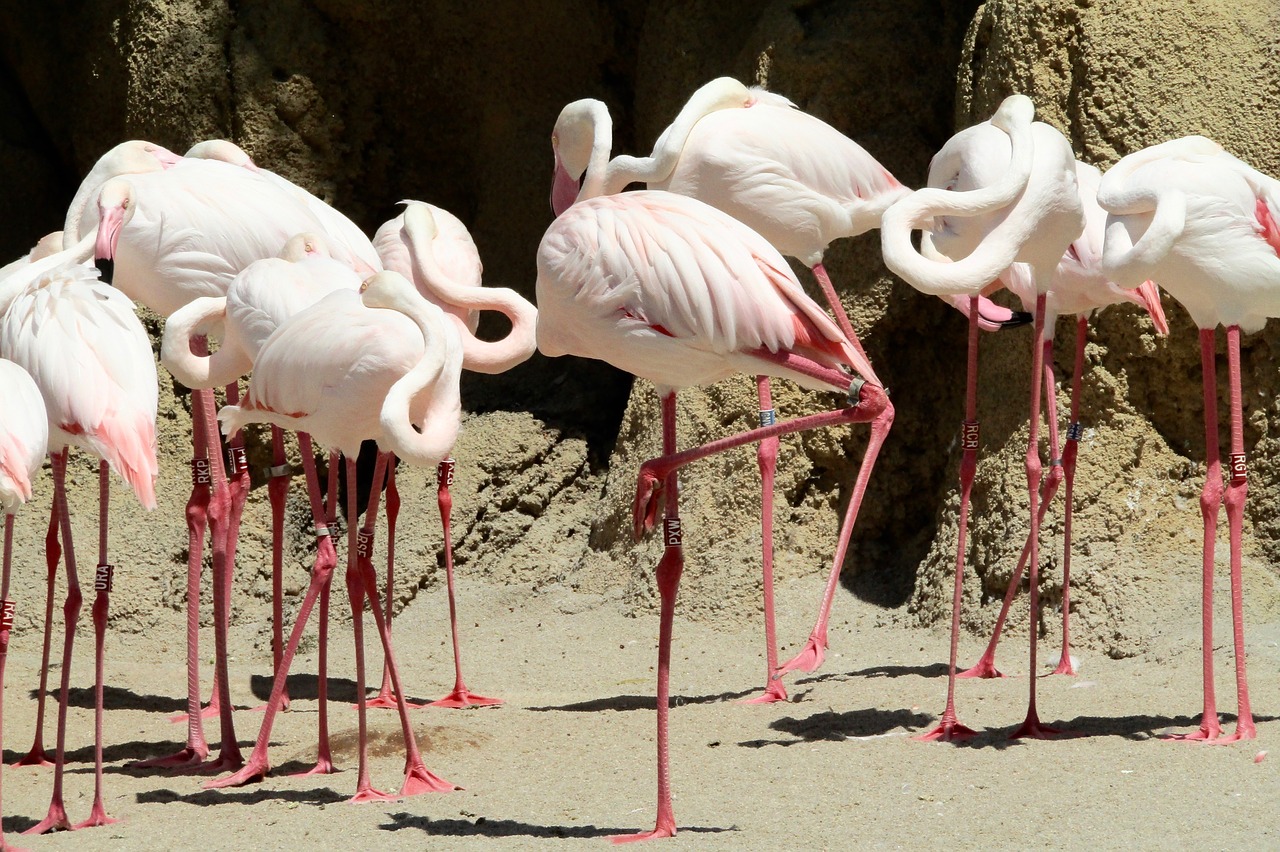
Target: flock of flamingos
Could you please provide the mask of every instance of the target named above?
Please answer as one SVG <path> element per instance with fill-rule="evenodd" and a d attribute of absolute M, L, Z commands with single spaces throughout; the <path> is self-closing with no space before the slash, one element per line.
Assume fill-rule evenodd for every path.
<path fill-rule="evenodd" d="M 696 91 L 647 157 L 612 156 L 611 119 L 605 104 L 588 98 L 565 106 L 554 127 L 553 219 L 537 252 L 536 309 L 513 291 L 480 286 L 481 262 L 465 227 L 445 210 L 412 201 L 370 241 L 348 218 L 220 139 L 202 142 L 181 157 L 151 142 L 125 142 L 105 154 L 85 177 L 58 232 L 0 271 L 0 494 L 6 518 L 0 635 L 0 688 L 14 609 L 8 593 L 14 516 L 48 453 L 56 491 L 45 548 L 48 586 L 39 722 L 27 763 L 50 763 L 41 738 L 55 576 L 65 563 L 67 590 L 51 808 L 30 833 L 111 823 L 102 802 L 103 639 L 112 584 L 106 521 L 108 470 L 115 470 L 147 508 L 155 506 L 157 379 L 150 344 L 133 308 L 137 301 L 166 318 L 161 359 L 177 380 L 193 389 L 193 489 L 189 504 L 187 743 L 181 751 L 140 765 L 229 773 L 205 786 L 240 785 L 266 777 L 272 720 L 287 701 L 286 676 L 312 609 L 320 601 L 320 731 L 316 773 L 331 772 L 323 673 L 328 594 L 338 556 L 329 530 L 335 519 L 337 452 L 345 456 L 350 481 L 361 442 L 375 439 L 380 450 L 363 525 L 357 528 L 356 489 L 349 489 L 346 584 L 355 619 L 360 758 L 355 802 L 455 789 L 427 769 L 416 747 L 370 557 L 384 481 L 390 529 L 397 503 L 391 454 L 412 465 L 436 465 L 452 609 L 448 487 L 461 411 L 460 370 L 502 372 L 540 351 L 601 359 L 654 383 L 662 401 L 663 455 L 641 466 L 633 511 L 638 538 L 661 522 L 657 820 L 654 829 L 615 841 L 675 834 L 668 771 L 668 682 L 674 605 L 683 565 L 676 471 L 711 453 L 755 442 L 763 484 L 763 556 L 768 670 L 759 702 L 786 700 L 785 673 L 822 664 L 831 601 L 853 523 L 895 413 L 821 263 L 830 241 L 880 227 L 885 264 L 912 287 L 946 299 L 969 316 L 967 402 L 961 433 L 960 508 L 948 691 L 940 724 L 923 738 L 950 740 L 972 735 L 955 714 L 954 678 L 993 675 L 996 634 L 978 666 L 957 674 L 956 646 L 969 497 L 980 439 L 975 409 L 978 330 L 1033 321 L 1027 481 L 1031 525 L 1004 612 L 1029 566 L 1031 607 L 1036 612 L 1039 523 L 1060 482 L 1066 486 L 1065 578 L 1069 583 L 1071 491 L 1080 432 L 1078 402 L 1087 317 L 1110 303 L 1135 302 L 1166 332 L 1157 284 L 1181 303 L 1199 328 L 1203 361 L 1207 474 L 1201 501 L 1204 523 L 1204 707 L 1200 727 L 1184 738 L 1219 742 L 1253 738 L 1241 620 L 1241 520 L 1247 485 L 1240 396 L 1239 339 L 1280 313 L 1280 185 L 1198 135 L 1130 153 L 1105 174 L 1077 160 L 1062 133 L 1037 120 L 1027 97 L 1009 96 L 990 119 L 954 135 L 932 160 L 926 189 L 907 189 L 857 144 L 780 96 L 721 77 Z M 227 674 L 229 582 L 248 476 L 239 430 L 249 423 L 271 423 L 275 458 L 270 484 L 279 577 L 283 507 L 289 481 L 282 430 L 296 431 L 315 525 L 316 554 L 309 587 L 286 642 L 276 599 L 275 681 L 256 744 L 246 761 L 237 748 Z M 863 421 L 871 426 L 816 624 L 800 655 L 779 665 L 773 628 L 771 515 L 778 436 L 797 431 Z M 70 655 L 82 600 L 63 481 L 71 445 L 100 458 L 100 526 L 92 615 L 96 638 L 96 773 L 92 814 L 73 827 L 62 794 Z M 761 427 L 681 452 L 675 447 L 675 390 L 737 374 L 757 376 Z M 1226 502 L 1238 705 L 1236 731 L 1222 732 L 1213 691 L 1211 598 L 1217 518 Z M 212 761 L 204 738 L 196 652 L 202 548 L 207 528 L 212 550 L 216 659 L 211 713 L 219 718 L 221 750 Z M 407 749 L 404 786 L 390 795 L 372 786 L 366 756 L 366 706 L 397 706 Z M 1060 442 L 1050 354 L 1057 315 L 1076 315 L 1078 327 L 1070 423 Z M 833 410 L 778 423 L 770 405 L 770 378 L 839 395 Z M 1215 330 L 1227 328 L 1230 393 L 1230 455 L 1224 483 L 1216 413 Z M 379 697 L 367 700 L 362 634 L 366 600 L 384 649 L 386 668 Z M 490 343 L 474 336 L 480 310 L 500 310 L 511 320 L 510 334 Z M 454 623 L 456 689 L 437 704 L 456 707 L 498 703 L 468 691 L 463 681 Z M 783 255 L 811 267 L 832 314 L 807 296 Z M 1048 737 L 1060 733 L 1038 721 L 1032 676 L 1027 717 L 1013 736 Z M 1010 312 L 985 297 L 1003 285 L 1018 295 L 1027 313 Z M 1041 393 L 1046 401 L 1050 459 L 1047 472 L 1039 454 Z M 331 451 L 327 492 L 318 478 L 312 442 Z M 1072 672 L 1065 599 L 1061 672 Z M 228 404 L 215 415 L 212 388 L 226 386 Z M 1033 614 L 1030 671 L 1037 671 Z"/>

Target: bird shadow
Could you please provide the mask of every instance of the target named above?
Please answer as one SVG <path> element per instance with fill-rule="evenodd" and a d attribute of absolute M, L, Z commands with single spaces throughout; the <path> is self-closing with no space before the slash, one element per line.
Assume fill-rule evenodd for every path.
<path fill-rule="evenodd" d="M 136 797 L 139 804 L 167 804 L 180 803 L 204 807 L 230 804 L 251 805 L 274 801 L 316 805 L 330 805 L 347 801 L 350 797 L 327 787 L 321 787 L 305 790 L 282 790 L 259 787 L 252 790 L 241 790 L 233 792 L 226 789 L 198 791 L 184 794 L 167 788 L 161 788 L 140 793 Z"/>
<path fill-rule="evenodd" d="M 137 710 L 147 712 L 169 713 L 184 712 L 187 708 L 186 698 L 148 694 L 140 694 L 128 689 L 104 684 L 103 695 L 104 708 L 110 710 Z M 68 690 L 68 706 L 84 709 L 94 709 L 96 705 L 94 687 L 73 687 Z M 49 702 L 57 703 L 58 689 L 54 688 L 48 691 Z M 39 696 L 39 688 L 29 690 L 29 698 L 36 701 Z"/>
<path fill-rule="evenodd" d="M 169 751 L 175 752 L 184 746 L 182 742 L 168 741 L 150 741 L 137 740 L 103 746 L 104 772 L 134 774 L 135 770 L 113 764 L 145 759 Z M 92 772 L 95 758 L 95 750 L 92 744 L 65 751 L 65 763 L 68 767 L 67 772 Z M 11 765 L 26 754 L 5 749 L 3 753 L 5 765 Z M 52 747 L 47 750 L 52 758 L 53 752 Z M 253 742 L 241 743 L 251 747 Z"/>
<path fill-rule="evenodd" d="M 317 675 L 309 673 L 289 674 L 286 683 L 287 694 L 291 700 L 319 700 L 319 679 Z M 345 702 L 354 704 L 357 700 L 358 693 L 355 681 L 351 679 L 329 676 L 327 680 L 327 697 L 329 701 Z M 274 675 L 250 675 L 250 690 L 258 700 L 269 701 L 274 683 Z M 414 702 L 418 699 L 408 699 Z"/>
<path fill-rule="evenodd" d="M 514 820 L 492 820 L 480 815 L 473 819 L 435 819 L 422 815 L 401 812 L 387 814 L 391 821 L 378 827 L 387 831 L 398 831 L 406 829 L 417 829 L 428 835 L 444 837 L 482 837 L 489 838 L 512 837 L 563 838 L 599 838 L 629 834 L 633 829 L 600 827 L 593 825 L 571 826 L 532 824 Z M 679 826 L 678 833 L 717 833 L 740 830 L 736 827 Z"/>
<path fill-rule="evenodd" d="M 921 729 L 933 720 L 932 715 L 903 709 L 893 710 L 868 708 L 842 712 L 824 711 L 805 717 L 782 717 L 769 723 L 768 728 L 789 735 L 791 739 L 757 739 L 739 742 L 739 747 L 760 748 L 767 746 L 789 746 L 818 741 L 842 741 L 851 738 L 884 736 L 900 732 L 905 734 L 914 729 Z"/>
<path fill-rule="evenodd" d="M 14 815 L 12 816 L 4 816 L 0 823 L 0 830 L 9 835 L 20 834 L 34 827 L 39 821 L 31 817 Z"/>
<path fill-rule="evenodd" d="M 621 695 L 594 699 L 561 705 L 541 706 L 529 706 L 528 710 L 539 712 L 557 711 L 580 712 L 595 712 L 603 710 L 623 711 L 644 710 L 656 710 L 657 703 L 655 695 Z M 755 689 L 725 692 L 711 695 L 691 696 L 674 695 L 670 697 L 670 707 L 678 707 L 686 705 L 706 704 L 737 700 L 753 695 Z"/>
<path fill-rule="evenodd" d="M 1166 739 L 1198 730 L 1200 716 L 1196 715 L 1167 716 L 1161 715 L 1131 715 L 1114 717 L 1079 716 L 1053 725 L 1078 736 L 1112 736 L 1137 741 Z M 1236 723 L 1237 716 L 1224 712 L 1219 719 L 1224 729 Z M 1280 717 L 1254 715 L 1255 723 L 1270 722 Z"/>
<path fill-rule="evenodd" d="M 794 679 L 795 685 L 805 685 L 830 682 L 841 682 L 866 678 L 895 678 L 913 676 L 928 678 L 947 677 L 950 667 L 945 663 L 934 663 L 930 664 L 910 666 L 898 665 L 874 666 L 859 670 L 843 672 L 828 672 Z"/>

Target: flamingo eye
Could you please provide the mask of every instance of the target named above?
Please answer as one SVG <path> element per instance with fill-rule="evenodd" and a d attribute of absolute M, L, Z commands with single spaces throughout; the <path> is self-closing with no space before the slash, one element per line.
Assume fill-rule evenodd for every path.
<path fill-rule="evenodd" d="M 367 281 L 362 282 L 359 289 L 359 293 L 365 293 L 369 286 L 369 280 L 365 280 Z"/>

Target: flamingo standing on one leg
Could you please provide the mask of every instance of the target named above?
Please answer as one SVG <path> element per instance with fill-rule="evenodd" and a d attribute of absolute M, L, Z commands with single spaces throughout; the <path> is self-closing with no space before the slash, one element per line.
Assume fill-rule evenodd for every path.
<path fill-rule="evenodd" d="M 1242 603 L 1242 516 L 1248 490 L 1243 431 L 1240 368 L 1240 334 L 1261 330 L 1269 317 L 1280 316 L 1280 181 L 1260 173 L 1203 136 L 1189 136 L 1129 154 L 1104 175 L 1098 194 L 1099 204 L 1109 212 L 1102 269 L 1122 287 L 1153 278 L 1185 307 L 1200 331 L 1207 471 L 1200 502 L 1203 519 L 1203 713 L 1199 729 L 1183 739 L 1221 743 L 1256 737 L 1246 677 Z M 1213 680 L 1212 588 L 1219 508 L 1225 502 L 1228 523 L 1232 622 L 1238 704 L 1236 732 L 1223 736 L 1218 718 Z M 1219 450 L 1215 352 L 1216 326 L 1226 326 L 1230 400 L 1230 454 L 1225 496 Z"/>
<path fill-rule="evenodd" d="M 301 232 L 318 232 L 332 237 L 312 211 L 290 192 L 251 171 L 222 162 L 187 158 L 162 173 L 118 176 L 97 187 L 90 198 L 93 214 L 75 217 L 80 236 L 96 232 L 95 257 L 111 263 L 115 285 L 162 316 L 168 316 L 195 297 L 224 295 L 232 278 L 251 262 L 275 256 L 290 237 Z M 228 535 L 237 517 L 218 445 L 211 393 L 198 390 L 194 395 L 193 428 L 196 446 L 193 462 L 193 493 L 187 509 L 189 534 L 188 591 L 188 727 L 186 747 L 173 755 L 140 762 L 140 766 L 200 766 L 207 753 L 201 723 L 198 671 L 198 609 L 202 543 L 206 517 L 210 526 L 214 557 L 215 669 L 222 748 L 211 769 L 238 767 L 242 762 L 235 739 L 229 689 L 225 682 L 231 562 L 234 545 Z M 372 246 L 330 239 L 333 256 L 352 265 Z M 229 399 L 239 397 L 235 388 L 228 388 Z"/>
<path fill-rule="evenodd" d="M 64 610 L 66 629 L 63 652 L 53 796 L 47 816 L 26 833 L 72 828 L 65 811 L 62 788 L 72 644 L 81 603 L 70 517 L 66 504 L 65 479 L 68 446 L 77 446 L 100 457 L 99 561 L 94 586 L 97 592 L 92 611 L 95 631 L 95 795 L 89 819 L 74 828 L 111 824 L 102 800 L 102 733 L 104 640 L 113 570 L 107 559 L 108 465 L 128 482 L 145 508 L 155 506 L 157 381 L 149 341 L 128 297 L 97 280 L 97 270 L 80 264 L 88 255 L 86 244 L 37 261 L 0 284 L 0 353 L 26 368 L 41 391 L 49 423 L 49 442 L 67 573 L 68 595 Z"/>
<path fill-rule="evenodd" d="M 591 150 L 578 200 L 561 213 L 545 234 L 538 253 L 538 346 L 547 356 L 574 354 L 603 360 L 655 383 L 663 402 L 663 448 L 668 456 L 675 452 L 675 389 L 709 383 L 739 372 L 789 377 L 811 388 L 848 392 L 852 407 L 738 436 L 736 445 L 769 438 L 788 430 L 840 422 L 873 421 L 873 428 L 888 428 L 893 412 L 866 359 L 805 293 L 783 258 L 766 240 L 733 218 L 697 200 L 667 192 L 653 191 L 604 195 L 608 151 L 606 126 Z M 618 842 L 674 835 L 676 831 L 669 784 L 668 708 L 671 638 L 675 599 L 683 566 L 676 475 L 662 470 L 666 503 L 664 555 L 656 571 L 661 601 L 657 695 L 658 807 L 654 831 L 614 839 Z M 556 126 L 563 129 L 566 114 L 601 123 L 608 120 L 602 104 L 581 101 L 567 106 Z M 644 480 L 646 499 L 638 501 L 641 528 L 656 508 L 657 480 Z M 852 377 L 840 368 L 851 367 L 866 379 Z"/>
<path fill-rule="evenodd" d="M 160 358 L 177 380 L 194 389 L 205 389 L 233 383 L 250 370 L 265 340 L 288 318 L 338 289 L 357 291 L 362 279 L 351 267 L 331 258 L 323 238 L 306 232 L 289 239 L 279 257 L 254 262 L 232 280 L 225 297 L 196 299 L 171 315 L 165 325 Z M 311 574 L 330 578 L 337 559 L 323 507 L 313 498 L 313 520 L 317 534 L 317 555 Z M 327 678 L 324 670 L 319 673 L 319 739 L 317 764 L 313 772 L 328 773 L 333 767 L 327 733 Z M 222 346 L 210 357 L 192 351 L 210 327 L 224 327 Z M 319 484 L 308 438 L 301 453 L 310 497 L 318 498 Z M 277 708 L 269 705 L 255 749 L 265 750 Z M 326 580 L 321 590 L 322 599 L 320 634 L 322 643 L 327 639 L 327 601 L 330 587 Z M 279 581 L 281 548 L 273 547 L 273 580 Z M 288 669 L 284 661 L 285 647 L 281 640 L 273 670 Z M 273 515 L 283 515 L 283 491 L 278 492 L 279 513 L 273 499 Z M 283 454 L 281 429 L 273 425 L 273 439 L 280 439 L 278 449 Z M 295 640 L 288 654 L 290 661 L 297 646 Z"/>
<path fill-rule="evenodd" d="M 882 217 L 882 244 L 886 265 L 910 284 L 925 293 L 968 294 L 971 300 L 966 417 L 962 434 L 961 495 L 947 700 L 940 725 L 922 739 L 954 739 L 972 735 L 972 731 L 958 722 L 953 702 L 968 507 L 978 444 L 976 410 L 977 296 L 1014 261 L 1027 262 L 1034 276 L 1036 296 L 1028 447 L 1025 464 L 1031 516 L 1029 547 L 1031 614 L 1030 671 L 1035 672 L 1038 619 L 1038 497 L 1042 468 L 1038 445 L 1045 303 L 1054 272 L 1066 249 L 1083 232 L 1084 218 L 1071 147 L 1057 130 L 1034 119 L 1034 105 L 1023 95 L 1007 97 L 991 120 L 961 131 L 947 142 L 930 163 L 929 186 L 895 203 Z M 1036 678 L 1031 676 L 1027 718 L 1012 736 L 1044 737 L 1058 732 L 1039 723 L 1035 702 Z M 912 228 L 931 229 L 929 244 L 954 260 L 949 263 L 924 257 L 909 241 Z"/>
<path fill-rule="evenodd" d="M 1119 287 L 1105 277 L 1100 269 L 1107 213 L 1097 205 L 1096 192 L 1102 175 L 1095 166 L 1076 161 L 1076 175 L 1086 219 L 1085 231 L 1068 249 L 1059 262 L 1051 289 L 1047 293 L 1043 339 L 1044 386 L 1051 464 L 1041 488 L 1039 512 L 1042 520 L 1060 484 L 1064 484 L 1064 517 L 1062 619 L 1063 645 L 1054 674 L 1076 674 L 1070 651 L 1070 581 L 1074 480 L 1081 431 L 1079 404 L 1089 317 L 1102 308 L 1125 301 L 1145 308 L 1159 334 L 1169 333 L 1156 285 L 1150 279 L 1131 291 Z M 1054 329 L 1058 315 L 1076 315 L 1076 338 L 1069 421 L 1064 449 L 1060 452 L 1053 357 Z M 1010 579 L 990 642 L 977 664 L 956 677 L 1003 677 L 994 664 L 995 653 L 1007 613 L 1020 585 L 1029 551 L 1029 540 Z M 1031 308 L 1036 300 L 1032 271 L 1026 264 L 1014 263 L 1001 276 L 1001 282 Z"/>
<path fill-rule="evenodd" d="M 414 293 L 408 281 L 395 272 L 384 272 L 365 281 L 361 295 L 338 290 L 283 323 L 260 348 L 244 404 L 225 407 L 218 416 L 228 434 L 250 422 L 266 422 L 313 435 L 322 445 L 339 448 L 347 457 L 348 482 L 355 483 L 355 460 L 364 439 L 377 439 L 381 447 L 364 526 L 356 540 L 356 489 L 348 488 L 349 545 L 347 578 L 355 633 L 360 755 L 356 802 L 394 798 L 372 788 L 367 763 L 366 708 L 362 615 L 367 594 L 391 672 L 392 686 L 397 697 L 407 752 L 406 777 L 399 796 L 451 790 L 454 786 L 427 771 L 413 736 L 389 634 L 377 598 L 376 581 L 369 558 L 380 490 L 388 453 L 394 452 L 411 464 L 436 464 L 449 453 L 461 422 L 458 387 L 462 345 L 437 308 Z M 250 763 L 234 775 L 208 783 L 208 788 L 238 785 L 263 777 L 268 770 L 265 748 L 256 748 Z M 285 656 L 285 666 L 323 579 L 313 575 Z M 270 704 L 279 704 L 287 668 L 278 670 Z"/>
<path fill-rule="evenodd" d="M 502 373 L 527 360 L 535 349 L 536 308 L 512 289 L 481 286 L 482 264 L 474 242 L 462 222 L 444 209 L 420 201 L 405 201 L 405 211 L 379 228 L 373 240 L 385 267 L 406 276 L 427 300 L 441 307 L 460 334 L 463 348 L 463 369 L 486 374 Z M 450 523 L 452 500 L 449 489 L 453 476 L 454 460 L 445 458 L 437 472 L 437 498 L 443 526 L 446 575 L 455 666 L 454 690 L 429 706 L 457 708 L 499 705 L 503 700 L 472 694 L 463 681 L 457 624 Z M 390 627 L 392 614 L 394 521 L 399 498 L 394 488 L 394 467 L 390 467 L 387 495 L 389 550 L 385 616 Z M 474 335 L 483 310 L 494 310 L 503 314 L 512 325 L 508 334 L 498 341 L 483 341 Z M 383 684 L 378 696 L 369 702 L 370 706 L 393 706 L 395 697 L 390 694 L 389 668 L 384 665 Z"/>
<path fill-rule="evenodd" d="M 4 670 L 16 606 L 9 596 L 11 563 L 15 513 L 19 506 L 31 499 L 32 481 L 40 470 L 48 441 L 48 422 L 42 397 L 38 387 L 27 372 L 11 361 L 0 359 L 0 398 L 5 399 L 6 411 L 0 422 L 0 510 L 5 517 L 3 567 L 0 576 L 0 748 L 2 748 Z M 0 832 L 0 850 L 12 849 L 5 842 Z"/>

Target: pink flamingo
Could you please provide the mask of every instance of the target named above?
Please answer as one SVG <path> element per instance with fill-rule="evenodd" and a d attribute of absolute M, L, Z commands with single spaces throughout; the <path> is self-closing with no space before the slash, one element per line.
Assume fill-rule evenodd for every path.
<path fill-rule="evenodd" d="M 828 316 L 808 298 L 782 256 L 763 238 L 733 218 L 695 199 L 655 190 L 604 196 L 608 147 L 597 132 L 578 198 L 549 227 L 538 250 L 538 348 L 548 356 L 571 354 L 601 359 L 654 383 L 663 401 L 663 457 L 643 466 L 636 510 L 637 533 L 652 523 L 660 495 L 665 496 L 664 555 L 656 571 L 661 601 L 657 696 L 658 806 L 655 830 L 613 839 L 618 842 L 674 835 L 676 829 L 669 784 L 668 711 L 670 651 L 674 605 L 683 566 L 675 468 L 712 452 L 799 429 L 839 422 L 869 421 L 887 428 L 892 412 L 869 364 Z M 725 439 L 675 457 L 675 389 L 710 383 L 738 372 L 787 377 L 811 388 L 849 393 L 850 407 Z M 562 128 L 579 121 L 608 122 L 608 115 L 600 102 L 578 101 L 562 110 L 552 142 L 559 160 Z M 842 369 L 852 368 L 866 379 L 853 377 Z M 852 501 L 859 504 L 862 494 L 856 489 Z"/>
<path fill-rule="evenodd" d="M 1109 212 L 1102 264 L 1105 272 L 1122 287 L 1153 278 L 1185 307 L 1200 331 L 1207 471 L 1200 502 L 1203 519 L 1203 713 L 1198 730 L 1181 739 L 1222 743 L 1255 738 L 1257 733 L 1248 697 L 1242 611 L 1242 514 L 1248 491 L 1243 432 L 1240 369 L 1240 335 L 1261 330 L 1269 317 L 1280 316 L 1280 183 L 1225 152 L 1216 142 L 1200 136 L 1190 136 L 1147 148 L 1126 156 L 1104 176 L 1098 192 L 1099 204 Z M 1224 501 L 1228 520 L 1232 622 L 1238 704 L 1236 732 L 1224 736 L 1218 719 L 1213 680 L 1212 592 L 1218 515 Z M 1225 497 L 1219 447 L 1215 355 L 1216 326 L 1226 326 L 1230 400 L 1230 455 Z"/>
<path fill-rule="evenodd" d="M 390 451 L 412 464 L 436 464 L 449 453 L 461 422 L 458 383 L 461 366 L 461 344 L 438 308 L 416 295 L 408 281 L 395 272 L 383 272 L 365 281 L 359 294 L 340 289 L 285 321 L 260 348 L 244 403 L 224 407 L 218 415 L 227 435 L 251 422 L 266 422 L 311 435 L 323 445 L 340 449 L 347 457 L 348 482 L 355 482 L 355 458 L 364 439 L 375 438 L 381 449 L 364 525 L 357 539 L 355 488 L 348 489 L 348 565 L 346 577 L 355 634 L 360 757 L 356 802 L 397 798 L 372 788 L 367 764 L 366 707 L 362 617 L 367 594 L 390 669 L 406 746 L 406 778 L 398 796 L 453 790 L 455 786 L 432 774 L 423 763 L 411 729 L 388 630 L 377 601 L 376 582 L 370 558 L 381 483 Z M 281 700 L 287 671 L 309 611 L 326 578 L 314 573 L 272 690 L 263 726 L 264 733 Z M 206 787 L 227 787 L 261 779 L 270 770 L 262 732 L 248 763 L 233 775 L 207 783 Z M 312 482 L 313 508 L 320 498 Z"/>
<path fill-rule="evenodd" d="M 961 131 L 945 144 L 931 162 L 928 187 L 898 201 L 882 216 L 882 245 L 886 265 L 915 288 L 929 294 L 967 294 L 971 299 L 966 417 L 962 430 L 961 499 L 946 706 L 939 726 L 921 738 L 950 740 L 971 736 L 974 732 L 958 722 L 953 704 L 967 517 L 978 442 L 976 407 L 977 296 L 1015 260 L 1030 265 L 1036 292 L 1028 450 L 1025 463 L 1031 516 L 1029 546 L 1031 617 L 1030 670 L 1035 673 L 1038 620 L 1038 493 L 1042 469 L 1038 446 L 1045 304 L 1060 259 L 1084 229 L 1084 218 L 1071 147 L 1059 131 L 1034 119 L 1034 105 L 1023 95 L 1007 97 L 992 119 Z M 1039 723 L 1036 707 L 1036 677 L 1031 677 L 1027 719 L 1011 736 L 1046 737 L 1059 732 Z M 946 262 L 924 256 L 910 244 L 912 228 L 932 229 L 924 243 L 925 251 L 937 250 L 953 261 Z"/>
<path fill-rule="evenodd" d="M 149 341 L 128 297 L 97 280 L 97 270 L 79 263 L 87 258 L 93 242 L 85 239 L 79 246 L 36 261 L 0 284 L 0 352 L 26 369 L 39 387 L 47 414 L 57 509 L 65 551 L 68 594 L 64 608 L 65 626 L 53 793 L 48 815 L 26 833 L 72 828 L 63 801 L 66 720 L 72 648 L 81 600 L 65 487 L 67 448 L 74 445 L 99 457 L 99 558 L 94 585 L 97 594 L 92 609 L 95 634 L 95 793 L 90 817 L 74 828 L 111 824 L 102 800 L 102 733 L 104 641 L 113 571 L 107 557 L 108 468 L 118 471 L 147 510 L 155 506 L 154 486 L 157 475 L 155 424 L 158 386 Z"/>
<path fill-rule="evenodd" d="M 1054 674 L 1074 675 L 1076 671 L 1070 651 L 1070 580 L 1074 479 L 1081 429 L 1079 403 L 1089 317 L 1098 310 L 1124 301 L 1145 308 L 1159 334 L 1169 333 L 1156 285 L 1149 280 L 1132 290 L 1123 289 L 1106 278 L 1100 270 L 1106 217 L 1095 198 L 1102 173 L 1092 165 L 1077 161 L 1075 169 L 1086 221 L 1084 233 L 1070 245 L 1056 268 L 1053 284 L 1046 297 L 1045 321 L 1042 341 L 1046 414 L 1048 424 L 1051 464 L 1041 488 L 1039 512 L 1042 520 L 1059 484 L 1064 484 L 1064 517 L 1062 617 L 1062 650 Z M 1069 421 L 1064 449 L 1060 453 L 1053 359 L 1054 328 L 1059 315 L 1076 315 L 1076 340 Z M 1007 613 L 1020 585 L 1029 551 L 1025 544 L 1012 576 L 990 641 L 979 662 L 956 677 L 1003 677 L 994 664 L 995 652 Z M 1024 263 L 1014 263 L 1000 277 L 1001 283 L 1017 295 L 1026 307 L 1035 306 L 1035 290 L 1032 270 Z"/>
<path fill-rule="evenodd" d="M 111 178 L 92 195 L 94 215 L 79 217 L 77 226 L 81 237 L 96 228 L 95 257 L 113 262 L 114 285 L 166 318 L 195 297 L 224 295 L 233 276 L 254 261 L 275 256 L 290 237 L 305 231 L 329 235 L 333 256 L 353 266 L 368 246 L 334 239 L 311 210 L 292 193 L 249 170 L 220 161 L 186 158 L 163 172 Z M 187 512 L 189 533 L 188 592 L 188 727 L 186 747 L 173 755 L 140 762 L 139 766 L 199 766 L 207 754 L 200 718 L 198 671 L 198 608 L 202 544 L 206 518 L 211 530 L 214 570 L 215 683 L 216 707 L 221 723 L 221 752 L 210 768 L 215 770 L 242 765 L 235 738 L 229 689 L 226 683 L 226 635 L 236 528 L 248 485 L 242 448 L 232 456 L 236 464 L 230 486 L 217 442 L 211 393 L 199 390 L 195 393 L 193 489 Z M 239 399 L 234 385 L 227 387 L 230 400 Z"/>
<path fill-rule="evenodd" d="M 17 604 L 9 598 L 10 574 L 14 527 L 14 516 L 19 506 L 31 499 L 32 481 L 39 472 L 48 443 L 48 421 L 40 391 L 28 373 L 15 363 L 0 358 L 0 397 L 6 401 L 6 414 L 0 421 L 0 508 L 5 518 L 3 570 L 0 574 L 0 740 L 2 740 L 3 700 L 3 683 L 7 650 Z M 13 849 L 5 841 L 0 832 L 0 850 Z"/>
<path fill-rule="evenodd" d="M 473 240 L 461 221 L 444 209 L 420 201 L 404 201 L 404 212 L 380 226 L 373 239 L 384 266 L 410 279 L 424 298 L 440 307 L 461 336 L 464 370 L 488 374 L 501 373 L 527 360 L 535 349 L 536 308 L 512 289 L 481 286 L 482 264 Z M 500 705 L 503 700 L 472 694 L 463 681 L 457 623 L 450 522 L 452 499 L 448 489 L 453 476 L 454 460 L 444 459 L 437 473 L 437 498 L 443 526 L 446 576 L 455 667 L 454 690 L 429 706 L 459 708 Z M 399 501 L 395 487 L 394 466 L 387 467 L 388 560 L 385 613 L 389 628 L 392 618 L 394 527 Z M 475 336 L 482 310 L 500 311 L 512 325 L 507 335 L 490 343 Z M 390 690 L 389 668 L 384 665 L 383 683 L 378 696 L 369 702 L 370 706 L 395 706 Z"/>
<path fill-rule="evenodd" d="M 273 331 L 293 315 L 336 290 L 356 291 L 362 280 L 349 265 L 333 260 L 323 239 L 316 234 L 299 234 L 288 240 L 279 257 L 255 261 L 233 279 L 224 298 L 199 297 L 174 313 L 165 323 L 160 359 L 178 381 L 196 390 L 234 383 L 251 369 L 259 350 Z M 282 536 L 286 474 L 273 476 L 271 482 L 285 485 L 272 489 L 273 553 L 274 670 L 280 668 L 284 650 L 283 637 L 279 635 L 282 623 Z M 314 772 L 323 773 L 334 771 L 328 741 L 326 661 L 329 585 L 322 587 L 319 634 L 320 660 L 318 707 L 319 755 Z M 329 578 L 337 560 L 324 511 L 313 514 L 317 537 L 317 556 L 312 571 Z M 220 326 L 224 329 L 222 345 L 210 356 L 195 353 L 209 328 Z M 310 493 L 318 493 L 313 453 L 301 453 Z M 279 455 L 275 461 L 287 471 L 283 457 L 283 430 L 273 425 L 273 443 Z M 287 708 L 287 692 L 282 704 Z"/>

